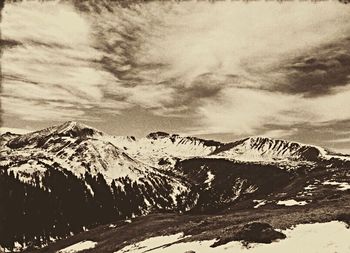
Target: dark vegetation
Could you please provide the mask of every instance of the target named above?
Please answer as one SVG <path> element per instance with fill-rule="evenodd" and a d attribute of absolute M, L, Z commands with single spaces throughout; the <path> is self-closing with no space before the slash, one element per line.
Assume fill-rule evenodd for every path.
<path fill-rule="evenodd" d="M 344 213 L 350 216 L 350 194 L 344 194 L 340 199 L 328 201 L 329 200 L 320 201 L 310 206 L 296 206 L 292 207 L 274 206 L 266 206 L 256 209 L 231 209 L 230 211 L 220 212 L 213 214 L 187 214 L 165 213 L 156 212 L 143 217 L 139 217 L 132 219 L 132 223 L 128 224 L 121 222 L 113 222 L 112 224 L 117 226 L 112 228 L 108 225 L 101 225 L 89 231 L 78 234 L 50 245 L 42 249 L 33 251 L 29 250 L 25 252 L 48 253 L 52 253 L 71 245 L 84 240 L 91 240 L 98 243 L 95 248 L 88 251 L 90 253 L 94 253 L 105 252 L 103 253 L 115 252 L 126 246 L 155 236 L 176 234 L 182 232 L 186 235 L 192 236 L 182 240 L 182 242 L 218 239 L 211 247 L 215 247 L 241 238 L 243 245 L 249 246 L 249 242 L 256 241 L 272 241 L 282 239 L 283 235 L 273 232 L 276 229 L 286 229 L 298 224 L 321 222 L 326 222 L 335 220 Z M 266 231 L 271 231 L 270 236 L 266 237 L 260 233 Z M 259 224 L 253 227 L 249 224 Z"/>
<path fill-rule="evenodd" d="M 48 169 L 41 180 L 38 176 L 33 178 L 30 184 L 22 182 L 11 172 L 0 170 L 0 245 L 10 249 L 14 248 L 14 242 L 25 243 L 32 248 L 39 247 L 50 242 L 50 238 L 64 238 L 82 231 L 86 228 L 90 228 L 116 220 L 121 220 L 135 216 L 142 215 L 147 208 L 144 200 L 147 196 L 154 208 L 164 210 L 172 208 L 172 202 L 163 196 L 169 196 L 172 187 L 164 182 L 158 182 L 156 178 L 151 186 L 146 181 L 138 184 L 132 181 L 127 177 L 112 181 L 111 185 L 107 184 L 101 173 L 94 177 L 87 173 L 83 178 L 79 178 L 69 171 L 47 165 Z M 87 184 L 92 188 L 89 190 Z"/>
<path fill-rule="evenodd" d="M 226 208 L 233 203 L 239 202 L 248 199 L 264 197 L 270 193 L 274 193 L 278 192 L 290 183 L 293 179 L 297 177 L 296 173 L 283 170 L 274 165 L 251 164 L 235 162 L 222 159 L 215 159 L 196 158 L 183 161 L 177 164 L 176 169 L 182 172 L 186 178 L 190 181 L 193 187 L 192 191 L 196 192 L 199 196 L 196 206 L 190 211 L 194 213 L 212 213 Z M 209 171 L 213 176 L 213 181 L 206 183 Z"/>

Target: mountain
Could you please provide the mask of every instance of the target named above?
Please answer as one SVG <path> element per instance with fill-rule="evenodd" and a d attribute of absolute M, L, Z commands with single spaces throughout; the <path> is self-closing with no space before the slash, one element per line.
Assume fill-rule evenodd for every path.
<path fill-rule="evenodd" d="M 211 153 L 212 155 L 245 161 L 276 161 L 280 160 L 311 161 L 315 161 L 323 157 L 328 152 L 324 149 L 319 147 L 308 145 L 303 144 L 295 142 L 291 142 L 284 140 L 272 139 L 264 137 L 251 137 L 234 142 L 229 143 Z"/>
<path fill-rule="evenodd" d="M 178 195 L 186 195 L 189 190 L 186 182 L 169 173 L 165 173 L 156 168 L 144 163 L 129 155 L 125 149 L 116 146 L 107 139 L 118 140 L 91 127 L 75 122 L 66 122 L 66 123 L 23 135 L 12 135 L 7 133 L 1 136 L 0 167 L 1 182 L 3 186 L 7 185 L 0 194 L 0 198 L 5 206 L 2 225 L 7 231 L 0 231 L 1 238 L 11 235 L 8 225 L 17 228 L 24 226 L 15 222 L 22 220 L 26 223 L 29 219 L 38 221 L 30 227 L 38 226 L 37 234 L 47 234 L 49 230 L 54 236 L 65 236 L 72 231 L 76 232 L 93 224 L 97 224 L 118 217 L 123 219 L 148 213 L 151 209 L 160 209 L 164 210 L 173 209 L 176 204 Z M 40 216 L 33 217 L 27 216 L 22 217 L 21 213 L 11 216 L 11 206 L 13 191 L 17 192 L 17 202 L 22 204 L 21 208 L 23 213 L 35 212 L 50 216 L 46 224 L 41 224 L 38 220 Z M 93 218 L 87 217 L 82 220 L 77 220 L 77 214 L 73 207 L 78 209 L 85 207 L 86 215 L 94 213 Z M 47 212 L 47 205 L 55 206 L 59 213 L 52 212 L 52 217 Z M 55 232 L 58 221 L 66 226 Z M 22 232 L 28 240 L 34 240 L 26 232 Z M 125 142 L 133 139 L 123 138 Z M 81 203 L 80 208 L 74 203 Z M 41 202 L 37 204 L 39 197 Z"/>
<path fill-rule="evenodd" d="M 157 212 L 173 212 L 192 215 L 204 215 L 242 210 L 253 210 L 264 207 L 275 207 L 290 201 L 310 205 L 315 202 L 325 203 L 336 196 L 341 199 L 339 192 L 347 191 L 350 180 L 348 170 L 350 166 L 349 156 L 330 153 L 320 147 L 264 137 L 251 137 L 227 143 L 161 132 L 151 133 L 145 137 L 138 139 L 132 136 L 113 136 L 83 124 L 72 121 L 38 131 L 21 135 L 8 133 L 1 135 L 0 168 L 0 198 L 5 208 L 1 209 L 0 245 L 13 250 L 15 243 L 27 247 L 41 247 L 53 240 L 58 240 L 111 221 L 128 219 Z M 83 214 L 78 210 L 84 210 Z"/>
<path fill-rule="evenodd" d="M 102 136 L 102 132 L 90 127 L 83 124 L 71 121 L 68 121 L 61 125 L 51 127 L 38 131 L 22 135 L 19 136 L 10 140 L 7 144 L 8 147 L 15 149 L 27 146 L 39 147 L 45 144 L 46 141 L 52 137 L 53 138 L 66 137 L 95 138 L 99 136 Z"/>
<path fill-rule="evenodd" d="M 110 140 L 117 146 L 122 146 L 127 152 L 145 163 L 149 164 L 150 166 L 163 167 L 167 168 L 174 166 L 177 160 L 183 159 L 200 156 L 198 157 L 206 156 L 218 148 L 225 144 L 210 140 L 206 140 L 194 137 L 185 137 L 174 134 L 170 134 L 163 132 L 154 132 L 141 139 L 132 139 L 132 141 L 124 141 L 120 142 L 121 137 Z"/>

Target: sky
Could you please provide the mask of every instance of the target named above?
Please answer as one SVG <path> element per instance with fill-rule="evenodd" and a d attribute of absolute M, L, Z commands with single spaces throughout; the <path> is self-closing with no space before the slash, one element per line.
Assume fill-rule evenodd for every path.
<path fill-rule="evenodd" d="M 2 127 L 35 130 L 72 120 L 84 123 L 114 135 L 131 135 L 140 137 L 154 131 L 163 131 L 226 141 L 257 135 L 293 140 L 327 147 L 335 151 L 350 154 L 350 6 L 334 1 L 313 2 L 309 1 L 284 2 L 262 1 L 253 2 L 229 1 L 211 3 L 206 1 L 162 2 L 158 1 L 122 6 L 106 1 L 25 1 L 20 3 L 6 3 L 2 13 L 1 65 L 2 69 L 1 109 Z"/>

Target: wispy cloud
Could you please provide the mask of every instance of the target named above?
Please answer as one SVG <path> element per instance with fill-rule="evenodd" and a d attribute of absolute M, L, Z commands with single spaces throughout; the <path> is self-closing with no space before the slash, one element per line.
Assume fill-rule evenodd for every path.
<path fill-rule="evenodd" d="M 0 134 L 3 134 L 7 132 L 18 134 L 25 134 L 31 132 L 31 130 L 18 128 L 14 128 L 0 127 Z"/>
<path fill-rule="evenodd" d="M 200 2 L 134 4 L 127 8 L 109 3 L 107 9 L 102 2 L 97 5 L 85 0 L 73 6 L 67 3 L 43 2 L 8 3 L 3 11 L 2 33 L 5 40 L 15 42 L 5 48 L 2 58 L 3 66 L 3 110 L 5 114 L 14 115 L 27 120 L 77 119 L 92 120 L 103 120 L 111 114 L 122 114 L 126 109 L 141 108 L 155 115 L 187 118 L 194 126 L 190 131 L 200 134 L 221 133 L 233 133 L 237 135 L 268 134 L 278 136 L 288 134 L 284 126 L 302 124 L 322 125 L 326 122 L 350 119 L 349 87 L 350 26 L 349 6 L 331 2 L 318 3 L 300 2 L 280 4 L 276 2 L 253 3 L 235 2 L 216 3 Z M 270 124 L 281 125 L 280 129 L 266 129 Z M 100 112 L 91 116 L 91 110 Z"/>
<path fill-rule="evenodd" d="M 101 70 L 93 63 L 102 56 L 98 51 L 92 47 L 90 40 L 90 25 L 82 16 L 77 13 L 73 6 L 51 2 L 25 2 L 21 3 L 7 4 L 3 11 L 2 34 L 4 38 L 20 42 L 16 45 L 5 49 L 2 56 L 2 71 L 3 87 L 2 92 L 4 113 L 16 115 L 29 120 L 54 120 L 70 118 L 85 119 L 89 117 L 86 113 L 87 109 L 101 105 L 103 107 L 112 106 L 115 111 L 127 107 L 127 103 L 119 101 L 110 101 L 104 98 L 104 87 L 114 80 L 110 73 Z"/>

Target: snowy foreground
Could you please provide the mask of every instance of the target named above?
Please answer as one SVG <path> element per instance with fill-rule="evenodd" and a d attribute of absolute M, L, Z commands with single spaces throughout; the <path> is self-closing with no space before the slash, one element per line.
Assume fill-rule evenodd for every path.
<path fill-rule="evenodd" d="M 239 242 L 233 242 L 214 248 L 209 247 L 217 240 L 185 242 L 180 242 L 184 238 L 182 233 L 168 236 L 162 236 L 150 238 L 143 241 L 123 248 L 115 253 L 127 253 L 125 252 L 140 253 L 146 252 L 155 253 L 183 253 L 188 252 L 195 253 L 208 253 L 233 252 L 237 253 L 242 252 L 252 253 L 295 252 L 322 253 L 346 253 L 350 252 L 350 229 L 346 228 L 346 225 L 341 222 L 334 221 L 326 223 L 304 224 L 298 225 L 292 229 L 282 231 L 288 238 L 269 244 L 259 244 L 255 243 L 250 245 L 248 249 Z"/>
<path fill-rule="evenodd" d="M 58 251 L 57 253 L 73 253 L 78 252 L 84 250 L 90 249 L 95 247 L 97 243 L 92 241 L 84 241 L 80 242 L 65 248 Z"/>

